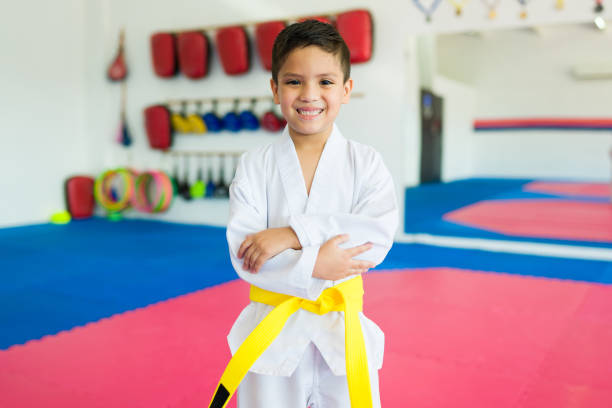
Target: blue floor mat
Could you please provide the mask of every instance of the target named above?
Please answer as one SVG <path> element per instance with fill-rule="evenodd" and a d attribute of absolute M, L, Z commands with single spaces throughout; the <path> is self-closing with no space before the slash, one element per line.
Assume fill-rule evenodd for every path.
<path fill-rule="evenodd" d="M 138 220 L 125 220 L 116 224 L 102 219 L 91 219 L 60 226 L 48 224 L 14 228 L 0 229 L 0 349 L 96 320 L 231 280 L 237 278 L 229 260 L 224 228 L 178 224 Z"/>
<path fill-rule="evenodd" d="M 612 243 L 567 240 L 517 236 L 504 234 L 473 227 L 462 225 L 444 220 L 443 216 L 447 213 L 483 200 L 534 199 L 551 198 L 559 200 L 598 202 L 608 202 L 609 198 L 594 197 L 568 196 L 522 191 L 523 186 L 534 180 L 524 179 L 468 179 L 445 183 L 424 184 L 420 186 L 406 189 L 405 194 L 405 213 L 404 232 L 409 234 L 420 233 L 435 235 L 526 242 L 535 242 L 566 245 L 573 245 L 606 248 L 612 248 Z"/>
<path fill-rule="evenodd" d="M 110 316 L 198 290 L 237 278 L 229 260 L 224 228 L 139 220 L 125 220 L 115 223 L 102 219 L 91 219 L 60 226 L 47 224 L 14 228 L 0 229 L 0 349 L 65 330 Z M 612 283 L 611 263 L 495 253 L 482 251 L 453 249 L 413 244 L 395 244 L 384 263 L 376 269 L 436 267 L 444 266 L 478 270 L 608 283 Z"/>

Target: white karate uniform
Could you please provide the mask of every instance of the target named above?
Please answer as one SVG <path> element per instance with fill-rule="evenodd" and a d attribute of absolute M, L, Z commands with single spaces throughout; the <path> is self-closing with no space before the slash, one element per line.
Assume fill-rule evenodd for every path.
<path fill-rule="evenodd" d="M 344 138 L 335 125 L 323 149 L 308 196 L 297 153 L 287 127 L 279 140 L 269 145 L 244 154 L 241 158 L 230 191 L 230 216 L 227 229 L 227 237 L 231 261 L 239 276 L 249 283 L 269 291 L 315 300 L 323 290 L 343 281 L 330 281 L 313 278 L 312 273 L 320 245 L 336 235 L 349 234 L 351 240 L 341 246 L 346 248 L 371 242 L 374 247 L 356 258 L 379 264 L 390 250 L 398 223 L 398 210 L 393 181 L 380 156 L 373 148 Z M 304 390 L 309 396 L 301 406 L 292 401 L 279 399 L 280 389 L 288 387 L 287 382 L 304 380 L 303 367 L 305 352 L 321 356 L 314 368 L 309 368 L 324 374 L 326 367 L 344 386 L 335 388 L 346 388 L 344 315 L 341 311 L 319 315 L 300 309 L 290 317 L 280 334 L 255 363 L 239 388 L 239 408 L 302 408 L 317 390 Z M 238 249 L 246 236 L 265 229 L 292 226 L 302 246 L 301 250 L 288 249 L 265 262 L 257 274 L 242 270 L 242 260 L 237 258 Z M 360 313 L 360 317 L 371 374 L 374 406 L 379 406 L 377 370 L 382 367 L 384 348 L 384 334 L 376 324 Z M 227 337 L 232 354 L 273 307 L 252 301 L 239 315 Z M 319 407 L 350 407 L 346 389 L 337 389 L 338 396 L 345 396 L 331 406 L 319 401 Z M 259 381 L 260 386 L 252 386 Z"/>

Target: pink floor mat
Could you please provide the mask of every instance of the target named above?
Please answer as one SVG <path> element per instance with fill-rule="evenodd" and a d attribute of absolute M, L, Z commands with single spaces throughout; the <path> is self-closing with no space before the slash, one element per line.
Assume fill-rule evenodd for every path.
<path fill-rule="evenodd" d="M 386 334 L 385 362 L 381 374 L 382 405 L 386 408 L 405 407 L 612 407 L 612 286 L 439 268 L 371 273 L 366 276 L 365 313 L 380 325 Z M 0 407 L 148 407 L 205 407 L 229 357 L 225 336 L 242 307 L 247 303 L 248 289 L 244 282 L 234 281 L 92 323 L 0 352 Z"/>
<path fill-rule="evenodd" d="M 611 197 L 611 191 L 610 184 L 606 183 L 589 183 L 553 182 L 546 182 L 536 181 L 527 184 L 522 188 L 526 191 L 541 193 L 549 193 L 570 196 L 606 197 Z"/>
<path fill-rule="evenodd" d="M 601 242 L 612 242 L 612 205 L 608 203 L 558 200 L 550 199 L 534 199 L 530 200 L 506 200 L 482 201 L 445 214 L 443 220 L 512 236 L 532 237 L 565 240 Z"/>

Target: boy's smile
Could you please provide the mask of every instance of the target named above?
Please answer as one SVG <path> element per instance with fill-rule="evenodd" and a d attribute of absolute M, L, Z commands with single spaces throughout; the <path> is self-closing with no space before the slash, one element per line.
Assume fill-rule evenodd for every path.
<path fill-rule="evenodd" d="M 319 136 L 324 140 L 329 136 L 341 105 L 349 101 L 353 84 L 352 79 L 344 80 L 340 62 L 337 56 L 327 52 L 317 46 L 308 46 L 303 48 L 297 48 L 290 53 L 278 73 L 278 84 L 271 80 L 271 85 L 274 96 L 275 103 L 280 104 L 282 113 L 288 123 L 290 133 L 292 137 L 307 136 Z"/>

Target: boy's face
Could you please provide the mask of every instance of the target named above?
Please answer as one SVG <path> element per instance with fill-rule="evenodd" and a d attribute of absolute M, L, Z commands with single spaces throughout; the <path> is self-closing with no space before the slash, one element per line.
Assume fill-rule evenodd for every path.
<path fill-rule="evenodd" d="M 348 103 L 353 85 L 352 79 L 344 80 L 340 62 L 336 56 L 327 52 L 316 46 L 309 46 L 304 48 L 297 48 L 290 53 L 278 73 L 278 84 L 271 80 L 271 86 L 276 104 L 280 104 L 281 110 L 288 123 L 289 129 L 292 136 L 319 136 L 326 137 L 330 134 L 341 104 Z"/>

